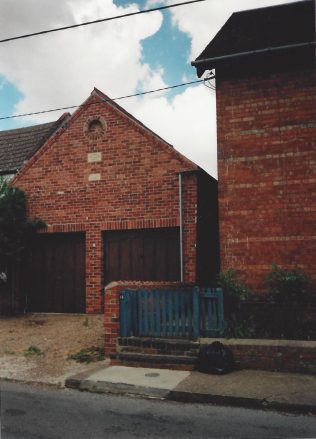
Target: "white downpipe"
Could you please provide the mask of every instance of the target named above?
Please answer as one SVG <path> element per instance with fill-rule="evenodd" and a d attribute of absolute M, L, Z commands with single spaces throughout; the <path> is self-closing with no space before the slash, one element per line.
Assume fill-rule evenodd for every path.
<path fill-rule="evenodd" d="M 183 209 L 182 202 L 182 175 L 183 174 L 179 173 L 179 222 L 180 230 L 179 228 L 180 234 L 180 279 L 182 283 L 184 278 L 183 271 L 183 222 L 183 216 L 182 207 Z"/>

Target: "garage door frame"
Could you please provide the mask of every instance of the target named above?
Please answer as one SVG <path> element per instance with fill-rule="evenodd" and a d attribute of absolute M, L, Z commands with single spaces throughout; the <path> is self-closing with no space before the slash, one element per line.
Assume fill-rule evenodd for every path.
<path fill-rule="evenodd" d="M 127 280 L 131 281 L 135 280 L 152 281 L 180 281 L 180 244 L 179 227 L 170 227 L 166 228 L 160 228 L 136 229 L 109 231 L 103 233 L 104 253 L 104 278 L 105 284 L 117 280 Z"/>
<path fill-rule="evenodd" d="M 85 233 L 41 233 L 36 236 L 33 245 L 26 262 L 26 271 L 27 299 L 26 308 L 28 312 L 84 313 L 86 308 L 86 294 L 85 289 L 86 285 L 85 272 L 86 259 L 85 240 Z"/>

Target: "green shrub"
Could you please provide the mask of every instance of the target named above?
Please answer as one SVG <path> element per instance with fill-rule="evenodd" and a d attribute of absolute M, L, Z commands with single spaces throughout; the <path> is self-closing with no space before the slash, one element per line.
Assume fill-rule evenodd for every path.
<path fill-rule="evenodd" d="M 219 274 L 218 279 L 219 286 L 222 288 L 224 295 L 231 297 L 235 297 L 239 299 L 243 299 L 247 298 L 250 294 L 250 290 L 248 288 L 241 280 L 238 276 L 236 269 L 231 268 L 226 271 Z"/>
<path fill-rule="evenodd" d="M 6 265 L 19 258 L 24 250 L 29 244 L 36 231 L 46 226 L 44 222 L 38 219 L 27 219 L 26 200 L 25 193 L 21 190 L 12 186 L 7 182 L 0 178 L 0 262 L 2 265 Z"/>
<path fill-rule="evenodd" d="M 226 271 L 219 274 L 218 279 L 218 285 L 223 289 L 224 303 L 224 307 L 225 325 L 224 336 L 237 338 L 241 337 L 246 338 L 253 336 L 254 332 L 252 322 L 250 318 L 245 319 L 241 311 L 242 302 L 250 297 L 251 293 L 247 286 L 242 282 L 238 275 L 236 269 L 231 268 Z"/>
<path fill-rule="evenodd" d="M 21 266 L 23 259 L 26 255 L 27 249 L 30 248 L 33 238 L 37 231 L 45 226 L 44 222 L 38 219 L 27 219 L 26 197 L 25 193 L 21 190 L 12 186 L 0 176 L 0 284 L 1 294 L 6 297 L 6 301 L 8 308 L 6 312 L 15 312 L 14 291 L 14 279 L 17 275 Z"/>
<path fill-rule="evenodd" d="M 278 333 L 281 338 L 304 338 L 313 337 L 312 331 L 308 321 L 310 313 L 311 297 L 311 282 L 309 277 L 299 268 L 289 269 L 282 268 L 274 264 L 267 277 L 267 287 L 269 298 L 275 303 L 274 312 L 274 332 Z"/>
<path fill-rule="evenodd" d="M 267 294 L 263 295 L 252 293 L 238 276 L 236 270 L 230 269 L 220 274 L 218 281 L 223 290 L 225 326 L 224 336 L 238 338 L 316 339 L 315 325 L 312 319 L 311 305 L 312 300 L 310 279 L 301 269 L 286 269 L 273 265 L 267 277 Z"/>
<path fill-rule="evenodd" d="M 311 283 L 309 277 L 301 270 L 297 268 L 289 270 L 285 269 L 273 264 L 270 272 L 267 277 L 268 295 L 277 303 L 282 304 L 286 303 L 295 305 L 305 303 L 310 299 L 310 289 Z"/>

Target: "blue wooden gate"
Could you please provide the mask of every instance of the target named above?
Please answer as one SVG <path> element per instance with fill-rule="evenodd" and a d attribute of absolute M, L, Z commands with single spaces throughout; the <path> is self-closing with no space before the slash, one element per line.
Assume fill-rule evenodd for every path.
<path fill-rule="evenodd" d="M 218 288 L 207 288 L 200 291 L 199 305 L 200 325 L 200 337 L 217 336 L 223 333 L 224 329 L 224 315 L 223 298 L 223 294 L 222 289 Z"/>
<path fill-rule="evenodd" d="M 223 310 L 223 298 L 221 289 L 201 289 L 196 287 L 192 289 L 180 290 L 136 290 L 138 291 L 125 290 L 120 293 L 120 325 L 122 337 L 135 336 L 196 338 L 200 336 L 213 336 L 218 335 L 222 332 L 224 327 Z"/>

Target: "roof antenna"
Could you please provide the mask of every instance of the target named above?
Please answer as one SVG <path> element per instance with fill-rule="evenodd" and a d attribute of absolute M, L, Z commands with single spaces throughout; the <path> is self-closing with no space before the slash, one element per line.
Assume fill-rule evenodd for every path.
<path fill-rule="evenodd" d="M 215 84 L 211 82 L 214 78 L 215 80 L 215 73 L 212 71 L 208 71 L 205 78 L 204 77 L 204 82 L 203 82 L 206 87 L 210 89 L 214 90 L 216 89 Z"/>

